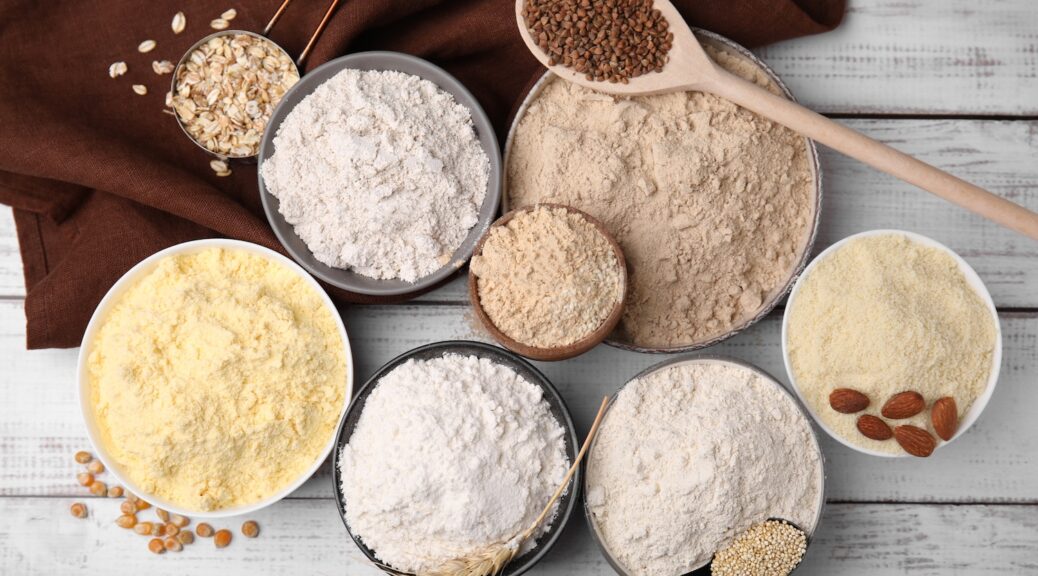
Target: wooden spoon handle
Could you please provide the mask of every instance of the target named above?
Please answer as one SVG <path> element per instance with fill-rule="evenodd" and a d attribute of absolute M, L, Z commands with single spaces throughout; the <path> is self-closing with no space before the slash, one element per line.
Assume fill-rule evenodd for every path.
<path fill-rule="evenodd" d="M 877 141 L 752 83 L 719 69 L 709 82 L 696 88 L 718 95 L 787 127 L 803 135 L 873 167 L 910 183 L 999 224 L 1038 241 L 1038 214 L 1010 201 Z"/>

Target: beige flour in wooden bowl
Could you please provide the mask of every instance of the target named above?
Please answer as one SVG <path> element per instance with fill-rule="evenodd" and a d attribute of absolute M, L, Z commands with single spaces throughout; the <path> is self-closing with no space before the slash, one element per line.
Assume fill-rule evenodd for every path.
<path fill-rule="evenodd" d="M 612 340 L 639 348 L 670 349 L 702 345 L 746 326 L 770 307 L 785 292 L 812 239 L 817 207 L 813 152 L 805 138 L 716 96 L 691 92 L 629 98 L 611 97 L 551 76 L 542 81 L 542 89 L 518 118 L 507 155 L 507 191 L 511 209 L 546 201 L 574 206 L 602 221 L 619 242 L 629 263 L 629 298 L 621 324 Z M 757 64 L 741 55 L 707 45 L 707 52 L 725 68 L 780 95 L 781 87 Z"/>

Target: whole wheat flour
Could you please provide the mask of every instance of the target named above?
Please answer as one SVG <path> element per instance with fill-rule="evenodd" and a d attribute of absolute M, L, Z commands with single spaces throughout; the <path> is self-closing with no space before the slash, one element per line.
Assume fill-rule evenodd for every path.
<path fill-rule="evenodd" d="M 288 114 L 273 140 L 275 152 L 260 169 L 267 188 L 280 200 L 279 210 L 320 262 L 375 278 L 414 281 L 445 266 L 477 221 L 489 179 L 489 161 L 476 136 L 469 110 L 431 82 L 395 71 L 363 71 L 346 69 L 322 84 Z"/>
<path fill-rule="evenodd" d="M 854 239 L 824 256 L 805 277 L 788 310 L 787 340 L 791 372 L 805 401 L 828 429 L 855 445 L 882 452 L 902 453 L 897 442 L 866 439 L 855 426 L 860 414 L 841 414 L 830 407 L 828 396 L 835 388 L 850 388 L 865 394 L 871 401 L 866 413 L 880 416 L 881 407 L 894 394 L 909 390 L 921 393 L 928 405 L 939 397 L 954 397 L 960 421 L 987 387 L 996 346 L 997 318 L 966 280 L 955 259 L 938 248 L 927 246 L 898 233 Z M 934 432 L 929 409 L 917 415 L 890 424 L 911 424 Z"/>
<path fill-rule="evenodd" d="M 751 526 L 771 518 L 783 518 L 812 533 L 821 501 L 821 466 L 819 449 L 807 420 L 791 397 L 750 369 L 724 362 L 701 361 L 671 366 L 632 381 L 620 391 L 605 418 L 589 457 L 587 499 L 596 527 L 611 555 L 633 575 L 680 576 L 706 563 L 718 551 Z"/>
<path fill-rule="evenodd" d="M 521 343 L 542 348 L 568 345 L 587 337 L 602 325 L 623 297 L 623 272 L 612 245 L 597 227 L 583 215 L 558 207 L 545 206 L 518 213 L 504 225 L 492 227 L 480 253 L 472 258 L 471 269 L 476 278 L 480 305 L 495 326 L 509 337 Z"/>
<path fill-rule="evenodd" d="M 692 92 L 623 99 L 606 95 L 554 78 L 529 107 L 515 132 L 507 168 L 508 192 L 513 208 L 541 202 L 556 202 L 582 209 L 605 223 L 624 250 L 631 274 L 629 294 L 619 338 L 640 346 L 673 347 L 705 342 L 748 322 L 784 290 L 810 238 L 815 212 L 813 174 L 805 138 L 718 97 Z M 726 69 L 779 93 L 778 87 L 752 61 L 707 47 L 708 52 Z"/>
<path fill-rule="evenodd" d="M 563 479 L 569 465 L 565 447 L 565 430 L 554 418 L 540 388 L 507 367 L 478 357 L 450 354 L 439 358 L 406 362 L 382 377 L 368 399 L 348 444 L 342 450 L 340 463 L 346 518 L 351 529 L 384 563 L 408 572 L 433 569 L 450 560 L 515 536 L 531 524 Z M 537 534 L 538 538 L 550 526 L 550 522 Z"/>

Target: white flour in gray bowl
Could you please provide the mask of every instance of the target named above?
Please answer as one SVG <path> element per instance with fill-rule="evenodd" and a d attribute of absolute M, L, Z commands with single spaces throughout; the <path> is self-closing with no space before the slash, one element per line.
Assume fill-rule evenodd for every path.
<path fill-rule="evenodd" d="M 319 262 L 378 279 L 400 279 L 411 283 L 445 266 L 477 221 L 489 180 L 489 160 L 476 135 L 470 111 L 430 81 L 399 72 L 346 69 L 324 82 L 286 116 L 273 140 L 274 154 L 261 165 L 262 176 L 269 191 L 279 200 L 279 211 Z"/>

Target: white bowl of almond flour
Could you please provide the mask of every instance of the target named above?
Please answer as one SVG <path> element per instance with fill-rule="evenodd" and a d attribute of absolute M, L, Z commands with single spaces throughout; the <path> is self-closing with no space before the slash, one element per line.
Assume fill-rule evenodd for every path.
<path fill-rule="evenodd" d="M 401 300 L 420 294 L 448 279 L 467 262 L 476 243 L 496 215 L 500 199 L 500 151 L 491 123 L 477 101 L 459 81 L 437 66 L 414 56 L 390 52 L 365 52 L 334 59 L 310 72 L 286 94 L 272 116 L 260 144 L 259 185 L 265 214 L 279 240 L 293 258 L 317 278 L 353 294 Z"/>
<path fill-rule="evenodd" d="M 771 519 L 783 519 L 800 528 L 810 540 L 820 521 L 824 504 L 824 461 L 813 427 L 795 398 L 772 377 L 750 364 L 724 357 L 682 357 L 653 366 L 628 381 L 614 397 L 586 460 L 584 492 L 586 516 L 593 536 L 612 567 L 623 576 L 680 576 L 708 566 L 714 556 L 750 527 Z"/>
<path fill-rule="evenodd" d="M 887 457 L 926 456 L 965 433 L 977 419 L 995 390 L 1002 358 L 1002 338 L 996 308 L 984 284 L 968 263 L 946 246 L 922 235 L 897 230 L 874 230 L 846 237 L 818 255 L 799 278 L 788 299 L 782 327 L 782 347 L 786 370 L 794 390 L 819 425 L 838 442 L 865 454 Z"/>
<path fill-rule="evenodd" d="M 821 199 L 821 177 L 815 147 L 809 140 L 717 97 L 694 92 L 628 98 L 612 97 L 564 81 L 548 72 L 535 84 L 517 112 L 505 145 L 505 209 L 513 209 L 546 201 L 574 206 L 602 222 L 620 244 L 629 263 L 629 295 L 621 323 L 606 342 L 622 348 L 645 352 L 684 352 L 709 346 L 734 335 L 764 317 L 790 288 L 798 272 L 806 265 L 816 233 Z M 752 54 L 727 39 L 705 31 L 696 31 L 707 52 L 722 66 L 781 95 L 793 98 L 777 77 Z"/>

